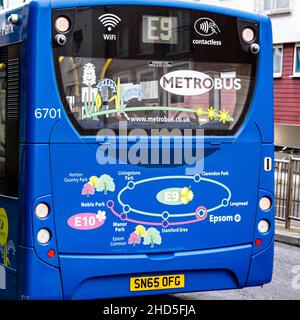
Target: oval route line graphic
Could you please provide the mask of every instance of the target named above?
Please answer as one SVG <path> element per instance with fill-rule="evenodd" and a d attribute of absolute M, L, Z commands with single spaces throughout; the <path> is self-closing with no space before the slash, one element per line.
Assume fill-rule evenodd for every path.
<path fill-rule="evenodd" d="M 141 180 L 136 182 L 130 181 L 119 193 L 117 198 L 118 202 L 122 207 L 122 213 L 117 213 L 115 209 L 115 205 L 114 201 L 110 200 L 107 203 L 107 207 L 119 218 L 124 221 L 146 225 L 161 226 L 165 227 L 175 225 L 184 225 L 188 224 L 201 222 L 207 218 L 208 213 L 215 211 L 228 206 L 231 198 L 231 190 L 225 185 L 217 181 L 210 179 L 204 178 L 199 175 L 193 176 L 169 176 L 157 177 Z M 200 205 L 194 210 L 196 211 L 180 214 L 173 214 L 166 211 L 162 212 L 150 212 L 138 210 L 126 204 L 122 200 L 122 194 L 127 191 L 133 190 L 137 185 L 139 185 L 155 181 L 166 180 L 173 180 L 176 179 L 192 180 L 196 183 L 205 182 L 214 184 L 219 186 L 226 190 L 228 194 L 228 196 L 222 200 L 220 204 L 212 208 L 208 209 L 205 207 Z M 162 219 L 160 222 L 144 221 L 142 217 L 149 217 Z M 140 215 L 142 219 L 131 219 L 129 216 L 130 212 Z M 175 219 L 182 218 L 186 218 L 186 221 L 178 221 L 172 222 L 168 220 L 171 218 Z"/>

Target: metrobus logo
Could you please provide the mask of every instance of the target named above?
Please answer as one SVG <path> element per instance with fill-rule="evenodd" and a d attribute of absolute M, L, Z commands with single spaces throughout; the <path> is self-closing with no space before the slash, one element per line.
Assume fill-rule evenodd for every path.
<path fill-rule="evenodd" d="M 173 94 L 185 96 L 194 96 L 203 94 L 208 92 L 213 89 L 222 90 L 222 89 L 229 90 L 240 90 L 242 86 L 242 80 L 237 78 L 216 78 L 212 79 L 209 75 L 200 72 L 188 70 L 177 71 L 171 72 L 163 76 L 160 81 L 160 84 L 163 89 Z"/>

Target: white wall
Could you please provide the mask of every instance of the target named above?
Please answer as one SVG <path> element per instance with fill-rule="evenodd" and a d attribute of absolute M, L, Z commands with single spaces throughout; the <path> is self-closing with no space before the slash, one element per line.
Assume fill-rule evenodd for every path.
<path fill-rule="evenodd" d="M 254 10 L 255 4 L 255 0 L 193 0 L 196 2 L 204 3 L 226 7 L 233 8 L 241 10 L 253 12 Z"/>
<path fill-rule="evenodd" d="M 25 1 L 23 0 L 3 0 L 3 8 L 6 9 L 12 7 L 16 7 L 22 5 L 22 3 Z"/>
<path fill-rule="evenodd" d="M 300 42 L 300 0 L 293 0 L 293 9 L 291 14 L 275 15 L 271 17 L 272 19 L 274 38 L 274 43 L 283 43 Z"/>

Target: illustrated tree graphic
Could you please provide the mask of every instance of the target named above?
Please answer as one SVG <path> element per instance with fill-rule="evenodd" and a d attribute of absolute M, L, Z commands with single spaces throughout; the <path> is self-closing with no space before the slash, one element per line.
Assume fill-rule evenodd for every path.
<path fill-rule="evenodd" d="M 132 232 L 130 235 L 130 237 L 128 241 L 128 244 L 133 244 L 134 247 L 136 244 L 140 244 L 141 240 L 140 236 L 135 232 Z"/>
<path fill-rule="evenodd" d="M 115 185 L 114 181 L 112 177 L 106 174 L 103 174 L 99 179 L 96 189 L 99 192 L 104 192 L 104 193 L 106 196 L 108 191 L 113 192 L 115 191 Z"/>
<path fill-rule="evenodd" d="M 162 243 L 162 239 L 160 235 L 160 233 L 157 229 L 150 227 L 152 228 L 147 229 L 146 235 L 145 235 L 143 244 L 146 245 L 150 245 L 152 249 L 154 246 L 154 244 L 160 245 Z"/>
<path fill-rule="evenodd" d="M 138 234 L 140 238 L 141 238 L 145 237 L 146 233 L 146 228 L 141 225 L 137 225 L 139 226 L 136 226 L 135 230 L 136 234 Z"/>
<path fill-rule="evenodd" d="M 90 183 L 86 183 L 88 184 L 85 184 L 82 190 L 82 193 L 80 194 L 85 195 L 88 197 L 91 195 L 94 195 L 95 193 L 95 191 L 93 187 Z"/>
<path fill-rule="evenodd" d="M 91 176 L 89 180 L 89 184 L 93 186 L 91 187 L 94 187 L 94 189 L 97 185 L 99 181 L 99 178 L 96 176 Z"/>

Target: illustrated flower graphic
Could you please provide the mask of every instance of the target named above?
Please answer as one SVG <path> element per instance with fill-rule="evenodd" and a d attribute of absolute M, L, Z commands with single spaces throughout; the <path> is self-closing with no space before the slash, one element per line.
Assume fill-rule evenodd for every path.
<path fill-rule="evenodd" d="M 90 176 L 89 183 L 95 188 L 99 182 L 99 178 L 95 176 L 92 176 L 91 178 Z"/>
<path fill-rule="evenodd" d="M 225 124 L 226 122 L 230 122 L 231 118 L 230 117 L 229 111 L 228 111 L 224 109 L 223 108 L 220 112 L 219 117 L 219 121 Z"/>
<path fill-rule="evenodd" d="M 139 236 L 140 238 L 145 237 L 146 233 L 146 231 L 145 227 L 141 226 L 143 225 L 138 225 L 135 230 L 135 231 Z"/>
<path fill-rule="evenodd" d="M 99 210 L 97 214 L 97 217 L 100 222 L 103 221 L 107 220 L 106 219 L 106 212 L 104 211 Z"/>
<path fill-rule="evenodd" d="M 95 194 L 95 190 L 91 184 L 89 183 L 85 184 L 84 186 L 81 194 L 83 195 L 90 196 L 88 195 L 93 195 Z"/>
<path fill-rule="evenodd" d="M 217 117 L 217 113 L 214 107 L 210 107 L 207 111 L 207 117 L 209 120 L 213 120 Z"/>
<path fill-rule="evenodd" d="M 194 194 L 192 190 L 190 188 L 186 187 L 181 190 L 180 198 L 182 203 L 183 204 L 187 204 L 193 200 L 194 198 Z"/>
<path fill-rule="evenodd" d="M 114 181 L 112 177 L 106 174 L 104 174 L 99 178 L 98 183 L 96 187 L 96 190 L 99 192 L 104 192 L 105 195 L 107 195 L 108 191 L 113 192 L 115 191 L 115 185 Z"/>
<path fill-rule="evenodd" d="M 132 232 L 130 235 L 128 242 L 128 244 L 133 244 L 135 246 L 136 244 L 140 244 L 141 243 L 141 239 L 137 233 L 136 232 Z"/>
<path fill-rule="evenodd" d="M 196 110 L 196 113 L 198 117 L 201 117 L 204 113 L 205 112 L 204 108 L 200 107 L 199 106 Z"/>
<path fill-rule="evenodd" d="M 147 229 L 146 235 L 145 235 L 143 244 L 146 245 L 150 245 L 152 249 L 153 248 L 155 244 L 159 245 L 162 243 L 162 239 L 159 231 L 155 228 L 151 227 L 152 228 Z"/>

